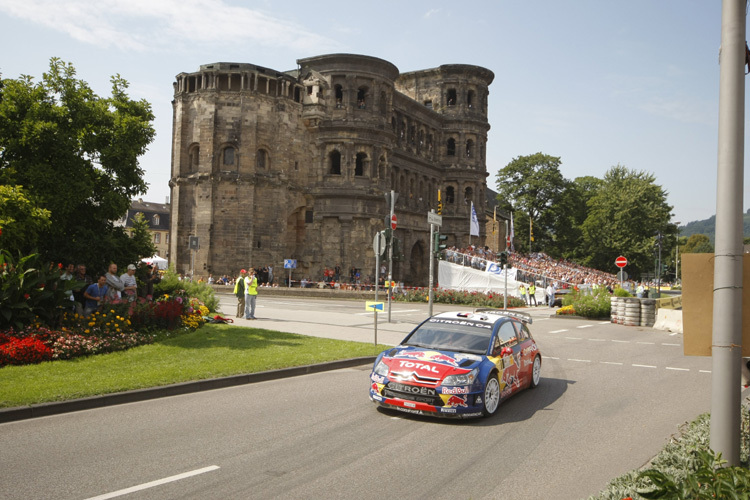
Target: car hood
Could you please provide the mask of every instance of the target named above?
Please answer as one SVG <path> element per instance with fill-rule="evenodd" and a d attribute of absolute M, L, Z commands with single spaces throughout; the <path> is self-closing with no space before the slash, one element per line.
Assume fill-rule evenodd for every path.
<path fill-rule="evenodd" d="M 481 363 L 482 357 L 474 354 L 461 353 L 408 346 L 395 348 L 385 353 L 382 360 L 389 368 L 389 379 L 409 383 L 416 383 L 431 386 L 437 386 L 447 376 L 468 373 Z"/>

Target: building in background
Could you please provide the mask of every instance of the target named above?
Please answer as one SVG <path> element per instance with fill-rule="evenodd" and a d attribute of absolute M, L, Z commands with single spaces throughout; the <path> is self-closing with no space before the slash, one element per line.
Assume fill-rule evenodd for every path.
<path fill-rule="evenodd" d="M 129 233 L 133 225 L 133 219 L 138 213 L 142 213 L 149 225 L 149 230 L 152 235 L 152 240 L 156 249 L 156 255 L 165 258 L 169 261 L 170 225 L 170 203 L 162 203 L 145 202 L 141 199 L 132 201 L 126 216 L 115 223 L 117 225 L 124 226 Z"/>
<path fill-rule="evenodd" d="M 469 244 L 471 202 L 479 213 L 486 213 L 486 158 L 488 94 L 494 75 L 489 69 L 471 65 L 452 64 L 403 74 L 388 61 L 364 55 L 335 54 L 300 59 L 296 70 L 282 72 L 250 64 L 225 62 L 202 65 L 197 72 L 178 74 L 174 83 L 171 191 L 172 206 L 170 260 L 179 273 L 189 273 L 193 264 L 196 275 L 236 275 L 241 268 L 271 266 L 281 272 L 284 259 L 296 259 L 295 276 L 321 279 L 324 269 L 339 266 L 347 277 L 351 268 L 358 268 L 365 282 L 375 274 L 374 235 L 385 227 L 389 211 L 384 194 L 393 190 L 399 195 L 395 207 L 402 259 L 394 263 L 393 279 L 413 285 L 427 284 L 431 244 L 427 212 L 437 208 L 437 192 L 441 189 L 443 208 L 441 233 L 449 235 L 448 244 L 463 247 Z M 480 236 L 470 241 L 477 245 L 485 245 L 485 225 L 481 225 Z M 190 241 L 200 241 L 192 251 Z"/>

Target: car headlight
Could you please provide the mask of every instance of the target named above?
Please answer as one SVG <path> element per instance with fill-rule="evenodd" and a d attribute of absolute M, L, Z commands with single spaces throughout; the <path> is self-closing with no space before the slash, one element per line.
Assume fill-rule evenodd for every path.
<path fill-rule="evenodd" d="M 442 385 L 447 386 L 465 386 L 473 384 L 477 376 L 478 371 L 477 367 L 471 371 L 465 374 L 449 375 L 443 380 Z"/>
<path fill-rule="evenodd" d="M 381 360 L 378 364 L 374 369 L 373 372 L 378 375 L 383 376 L 387 376 L 389 371 L 388 365 L 387 365 Z"/>

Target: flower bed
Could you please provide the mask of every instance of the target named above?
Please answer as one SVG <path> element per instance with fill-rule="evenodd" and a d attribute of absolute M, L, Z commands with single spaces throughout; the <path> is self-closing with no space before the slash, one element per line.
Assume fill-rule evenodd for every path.
<path fill-rule="evenodd" d="M 195 330 L 204 324 L 203 317 L 210 312 L 199 300 L 178 296 L 165 296 L 154 302 L 142 301 L 137 303 L 119 302 L 108 303 L 100 310 L 87 317 L 71 313 L 64 313 L 59 328 L 51 329 L 38 322 L 18 330 L 12 328 L 0 333 L 0 366 L 29 364 L 113 352 L 153 342 L 159 335 L 159 331 Z"/>

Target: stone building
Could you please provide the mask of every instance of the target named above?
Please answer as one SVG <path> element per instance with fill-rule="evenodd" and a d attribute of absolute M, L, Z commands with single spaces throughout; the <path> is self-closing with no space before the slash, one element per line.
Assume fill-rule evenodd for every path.
<path fill-rule="evenodd" d="M 125 216 L 114 223 L 115 225 L 125 227 L 127 232 L 130 233 L 133 226 L 133 220 L 137 214 L 142 214 L 149 225 L 149 231 L 152 236 L 152 241 L 156 250 L 156 255 L 169 259 L 170 227 L 170 207 L 169 203 L 164 203 L 144 202 L 142 198 L 131 201 L 131 206 Z"/>
<path fill-rule="evenodd" d="M 374 235 L 384 228 L 389 211 L 384 194 L 392 190 L 399 194 L 395 207 L 403 259 L 394 263 L 394 279 L 414 285 L 427 284 L 430 246 L 427 212 L 437 208 L 437 192 L 441 189 L 443 208 L 442 233 L 449 235 L 448 245 L 468 245 L 471 201 L 481 219 L 486 211 L 486 161 L 488 89 L 495 75 L 485 68 L 469 65 L 449 65 L 401 74 L 389 61 L 363 55 L 337 54 L 300 59 L 296 70 L 281 72 L 247 63 L 218 63 L 202 65 L 198 72 L 178 74 L 174 84 L 171 192 L 172 206 L 170 257 L 179 272 L 190 272 L 189 236 L 198 236 L 199 247 L 195 252 L 195 274 L 233 274 L 243 267 L 272 265 L 281 276 L 284 258 L 298 261 L 292 278 L 322 279 L 324 267 L 340 266 L 346 278 L 351 267 L 358 268 L 365 279 L 375 275 Z M 485 224 L 480 224 L 482 235 L 472 237 L 472 244 L 484 244 Z"/>

